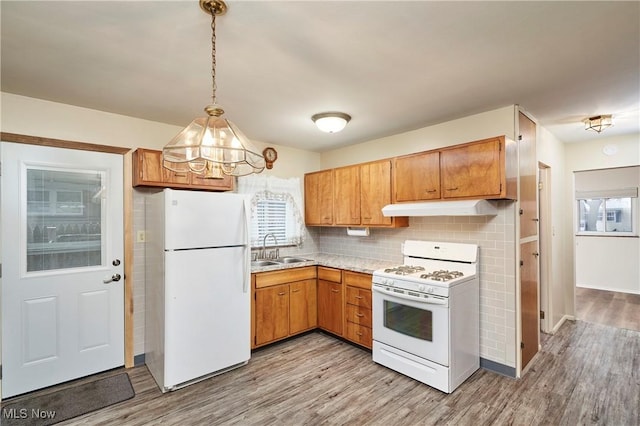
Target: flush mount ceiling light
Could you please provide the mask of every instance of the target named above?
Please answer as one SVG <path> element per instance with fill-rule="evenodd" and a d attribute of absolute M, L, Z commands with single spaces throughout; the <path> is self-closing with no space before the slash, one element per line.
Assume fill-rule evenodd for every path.
<path fill-rule="evenodd" d="M 335 133 L 341 131 L 351 119 L 351 116 L 347 114 L 339 112 L 327 112 L 323 113 L 316 114 L 311 117 L 312 120 L 321 131 L 329 133 Z"/>
<path fill-rule="evenodd" d="M 262 172 L 266 166 L 264 158 L 243 133 L 229 120 L 221 117 L 225 112 L 216 102 L 216 44 L 215 25 L 216 15 L 223 15 L 227 9 L 227 5 L 221 0 L 199 0 L 200 7 L 206 13 L 211 15 L 212 45 L 212 103 L 204 108 L 208 116 L 195 119 L 163 148 L 163 165 L 168 169 L 178 172 L 189 171 L 207 178 L 221 178 L 225 175 L 240 176 Z"/>
<path fill-rule="evenodd" d="M 597 116 L 591 117 L 584 120 L 586 130 L 593 130 L 600 133 L 607 128 L 613 126 L 612 115 L 599 115 Z"/>

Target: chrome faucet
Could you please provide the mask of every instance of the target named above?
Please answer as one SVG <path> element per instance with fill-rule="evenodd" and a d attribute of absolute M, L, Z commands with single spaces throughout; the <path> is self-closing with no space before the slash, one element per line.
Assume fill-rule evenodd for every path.
<path fill-rule="evenodd" d="M 275 234 L 271 233 L 266 233 L 263 239 L 263 244 L 261 253 L 261 257 L 262 259 L 266 259 L 266 243 L 267 237 L 271 236 L 273 239 L 275 243 L 276 248 L 272 252 L 270 256 L 268 257 L 273 258 L 278 258 L 279 256 L 279 249 L 277 248 L 278 242 L 276 237 Z"/>

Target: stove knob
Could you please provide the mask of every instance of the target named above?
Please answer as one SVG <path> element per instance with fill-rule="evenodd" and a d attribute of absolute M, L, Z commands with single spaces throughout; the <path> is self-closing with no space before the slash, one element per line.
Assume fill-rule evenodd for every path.
<path fill-rule="evenodd" d="M 425 286 L 421 284 L 419 286 L 418 284 L 418 289 L 420 292 L 424 292 L 425 290 Z"/>
<path fill-rule="evenodd" d="M 426 292 L 428 293 L 432 293 L 436 290 L 432 287 L 427 287 Z"/>

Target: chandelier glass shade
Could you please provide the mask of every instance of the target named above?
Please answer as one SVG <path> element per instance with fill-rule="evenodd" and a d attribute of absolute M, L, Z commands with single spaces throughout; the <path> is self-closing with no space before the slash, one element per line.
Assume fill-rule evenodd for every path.
<path fill-rule="evenodd" d="M 200 8 L 212 16 L 212 104 L 205 107 L 206 116 L 195 119 L 163 148 L 163 167 L 176 172 L 191 172 L 206 178 L 222 178 L 226 175 L 239 176 L 262 172 L 266 165 L 263 155 L 258 151 L 244 134 L 229 120 L 222 117 L 224 110 L 216 103 L 215 60 L 215 16 L 226 13 L 227 7 L 222 0 L 200 0 Z"/>
<path fill-rule="evenodd" d="M 597 116 L 591 117 L 584 120 L 586 130 L 593 130 L 598 133 L 600 133 L 607 128 L 613 126 L 612 115 L 599 115 Z"/>

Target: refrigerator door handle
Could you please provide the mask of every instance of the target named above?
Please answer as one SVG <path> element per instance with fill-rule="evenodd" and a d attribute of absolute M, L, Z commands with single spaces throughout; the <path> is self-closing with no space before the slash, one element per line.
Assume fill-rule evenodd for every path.
<path fill-rule="evenodd" d="M 250 250 L 251 250 L 249 239 L 250 239 L 250 222 L 251 218 L 250 213 L 250 201 L 248 196 L 245 196 L 243 200 L 244 226 L 245 239 L 244 252 L 243 285 L 243 292 L 246 293 L 248 292 L 248 285 L 250 280 L 251 274 Z"/>

